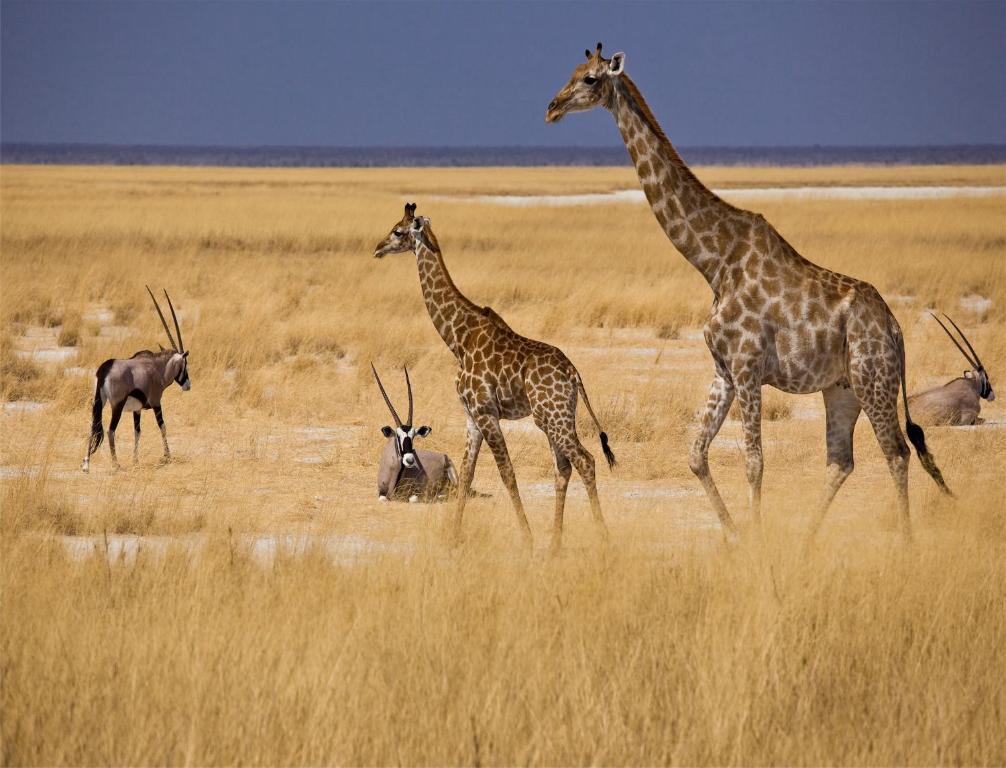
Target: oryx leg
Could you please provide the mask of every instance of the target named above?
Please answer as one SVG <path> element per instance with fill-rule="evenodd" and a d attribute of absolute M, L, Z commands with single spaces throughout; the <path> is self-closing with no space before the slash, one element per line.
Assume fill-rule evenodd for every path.
<path fill-rule="evenodd" d="M 761 425 L 762 415 L 762 386 L 760 381 L 747 370 L 734 375 L 737 398 L 740 406 L 746 453 L 746 473 L 749 486 L 749 509 L 753 520 L 758 526 L 761 522 L 760 508 L 763 472 L 763 457 Z"/>
<path fill-rule="evenodd" d="M 483 440 L 482 434 L 473 418 L 468 413 L 466 440 L 466 450 L 462 465 L 457 492 L 458 494 L 455 511 L 452 534 L 456 537 L 460 534 L 462 518 L 472 482 L 479 453 Z"/>
<path fill-rule="evenodd" d="M 164 453 L 161 461 L 165 463 L 170 462 L 171 456 L 166 434 L 166 430 L 161 407 L 158 405 L 153 407 L 156 420 L 161 433 L 163 445 Z"/>
<path fill-rule="evenodd" d="M 134 433 L 134 445 L 133 458 L 134 464 L 138 463 L 139 456 L 138 452 L 141 433 L 140 420 L 140 411 L 133 411 Z"/>
<path fill-rule="evenodd" d="M 108 431 L 108 441 L 112 462 L 115 468 L 121 468 L 116 455 L 115 440 L 115 434 L 125 403 L 125 399 L 112 406 L 110 423 Z"/>
<path fill-rule="evenodd" d="M 724 503 L 710 472 L 708 462 L 708 453 L 710 445 L 718 433 L 728 413 L 735 395 L 733 384 L 726 376 L 718 372 L 711 385 L 698 436 L 691 450 L 689 464 L 691 470 L 701 481 L 708 497 L 716 512 L 726 535 L 731 536 L 736 535 L 736 527 Z"/>
<path fill-rule="evenodd" d="M 855 427 L 862 408 L 854 392 L 847 386 L 834 385 L 822 391 L 826 413 L 826 427 L 827 461 L 825 486 L 823 496 L 812 520 L 807 539 L 812 539 L 817 532 L 829 507 L 838 491 L 854 468 L 853 447 L 853 438 Z"/>

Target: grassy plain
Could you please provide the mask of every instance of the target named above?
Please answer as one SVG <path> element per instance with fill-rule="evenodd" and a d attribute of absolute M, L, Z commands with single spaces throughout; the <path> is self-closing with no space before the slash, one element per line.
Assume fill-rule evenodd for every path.
<path fill-rule="evenodd" d="M 1001 764 L 1006 762 L 1006 491 L 1001 480 L 1006 444 L 1002 405 L 987 405 L 985 428 L 927 430 L 929 443 L 958 499 L 943 500 L 913 458 L 910 478 L 917 543 L 906 548 L 897 537 L 890 478 L 866 420 L 856 432 L 857 468 L 837 499 L 815 549 L 803 554 L 803 532 L 823 479 L 823 414 L 819 397 L 767 393 L 765 525 L 728 549 L 686 459 L 712 368 L 698 332 L 712 298 L 704 282 L 670 246 L 643 204 L 509 208 L 451 199 L 480 194 L 564 194 L 636 187 L 631 169 L 288 170 L 2 166 L 0 334 L 4 411 L 0 419 L 2 754 L 4 764 L 348 764 Z M 454 364 L 426 315 L 410 255 L 374 261 L 371 248 L 397 220 L 407 199 L 431 218 L 456 282 L 474 301 L 493 306 L 518 331 L 560 345 L 578 367 L 621 464 L 598 478 L 613 543 L 599 544 L 576 476 L 570 485 L 564 554 L 553 560 L 543 552 L 552 511 L 551 452 L 529 422 L 504 427 L 539 549 L 525 553 L 491 457 L 484 450 L 460 550 L 443 546 L 446 505 L 382 505 L 376 501 L 376 463 L 389 417 L 369 373 L 373 359 L 395 399 L 403 400 L 402 363 L 414 374 L 417 420 L 435 427 L 426 444 L 460 459 L 465 421 L 453 391 Z M 993 376 L 1006 369 L 1006 196 L 992 198 L 882 201 L 768 200 L 755 204 L 805 256 L 827 267 L 871 281 L 887 296 L 906 333 L 910 390 L 959 376 L 964 362 L 924 311 L 944 309 L 964 326 Z M 170 389 L 163 403 L 175 462 L 159 468 L 160 440 L 148 413 L 137 467 L 127 418 L 118 431 L 122 473 L 112 473 L 104 445 L 87 477 L 79 473 L 97 364 L 165 341 L 142 286 L 170 289 L 191 355 L 192 392 Z M 1004 184 L 1003 167 L 698 169 L 717 187 L 818 184 Z M 730 419 L 711 453 L 713 471 L 735 516 L 747 523 L 740 427 Z M 583 443 L 599 456 L 596 433 L 581 410 Z"/>

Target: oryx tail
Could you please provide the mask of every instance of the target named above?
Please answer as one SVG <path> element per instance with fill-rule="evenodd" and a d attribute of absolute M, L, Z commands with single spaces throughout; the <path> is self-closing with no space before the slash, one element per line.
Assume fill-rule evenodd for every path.
<path fill-rule="evenodd" d="M 581 377 L 578 371 L 575 372 L 579 393 L 598 431 L 603 452 L 608 464 L 609 468 L 613 468 L 617 463 L 613 452 L 610 448 L 608 442 L 608 437 L 602 428 L 591 406 Z"/>
<path fill-rule="evenodd" d="M 106 376 L 111 368 L 114 360 L 108 360 L 100 366 L 97 372 L 95 392 L 92 408 L 92 421 L 88 447 L 88 456 L 94 454 L 103 442 L 104 434 L 102 419 L 103 400 L 102 395 L 102 390 Z"/>

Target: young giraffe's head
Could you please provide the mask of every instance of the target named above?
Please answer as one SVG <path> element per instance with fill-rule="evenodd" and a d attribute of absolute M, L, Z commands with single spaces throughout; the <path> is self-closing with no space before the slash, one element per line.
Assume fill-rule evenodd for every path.
<path fill-rule="evenodd" d="M 422 216 L 415 217 L 416 203 L 407 203 L 405 207 L 404 217 L 393 227 L 389 233 L 375 248 L 374 254 L 375 258 L 381 258 L 385 255 L 410 251 L 415 251 L 417 243 L 421 243 L 434 250 L 439 250 L 436 241 L 430 227 L 430 218 Z"/>
<path fill-rule="evenodd" d="M 625 54 L 620 52 L 613 55 L 610 60 L 601 56 L 602 44 L 599 42 L 593 55 L 589 50 L 585 51 L 586 61 L 575 68 L 567 85 L 561 89 L 547 107 L 545 115 L 546 122 L 556 122 L 569 112 L 584 111 L 600 106 L 610 107 L 614 101 L 615 80 L 624 72 Z"/>
<path fill-rule="evenodd" d="M 404 216 L 392 228 L 386 237 L 375 247 L 374 258 L 381 258 L 386 255 L 414 250 L 414 239 L 413 224 L 416 220 L 415 213 L 417 207 L 415 203 L 406 203 L 404 210 Z"/>

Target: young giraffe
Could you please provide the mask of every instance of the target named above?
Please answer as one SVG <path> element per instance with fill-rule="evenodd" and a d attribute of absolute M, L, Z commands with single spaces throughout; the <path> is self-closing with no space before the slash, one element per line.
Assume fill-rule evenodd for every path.
<path fill-rule="evenodd" d="M 403 217 L 376 247 L 373 255 L 379 259 L 387 254 L 414 251 L 417 259 L 422 294 L 434 326 L 460 364 L 455 386 L 467 416 L 467 445 L 461 473 L 454 523 L 454 533 L 457 537 L 482 441 L 487 441 L 513 503 L 521 530 L 530 545 L 531 534 L 499 421 L 522 419 L 529 415 L 548 438 L 555 460 L 555 515 L 551 546 L 554 552 L 560 548 L 565 497 L 571 470 L 575 467 L 586 486 L 593 516 L 605 537 L 607 533 L 596 489 L 594 457 L 580 444 L 575 425 L 578 392 L 599 431 L 603 451 L 610 467 L 616 463 L 608 441 L 591 407 L 578 371 L 559 348 L 518 335 L 491 308 L 477 306 L 462 294 L 450 277 L 428 218 L 415 216 L 416 204 L 406 204 Z"/>
<path fill-rule="evenodd" d="M 905 356 L 902 332 L 889 308 L 873 285 L 822 268 L 806 260 L 759 214 L 739 209 L 723 201 L 696 178 L 670 143 L 633 81 L 624 73 L 625 54 L 617 53 L 609 60 L 602 57 L 600 42 L 547 107 L 545 122 L 557 122 L 564 114 L 603 106 L 613 113 L 653 212 L 673 245 L 705 277 L 715 297 L 703 334 L 716 368 L 699 435 L 691 451 L 690 468 L 700 479 L 728 536 L 736 536 L 736 529 L 709 472 L 708 448 L 721 426 L 736 394 L 740 405 L 745 441 L 750 510 L 758 523 L 763 467 L 761 432 L 761 389 L 764 383 L 790 393 L 823 392 L 826 413 L 827 477 L 824 495 L 810 529 L 815 532 L 837 491 L 853 469 L 853 433 L 860 411 L 865 410 L 884 453 L 897 490 L 904 535 L 911 535 L 907 489 L 907 448 L 897 416 L 899 382 L 905 401 L 906 429 L 924 467 L 944 492 L 950 493 L 925 443 L 923 430 L 911 421 L 905 391 Z"/>

